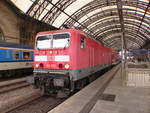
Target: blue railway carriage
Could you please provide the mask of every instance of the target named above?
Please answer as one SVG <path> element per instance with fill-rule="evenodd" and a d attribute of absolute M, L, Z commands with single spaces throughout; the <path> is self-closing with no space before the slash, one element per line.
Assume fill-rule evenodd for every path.
<path fill-rule="evenodd" d="M 20 75 L 28 73 L 28 74 L 33 72 L 33 47 L 24 45 L 9 43 L 4 43 L 0 42 L 0 77 L 8 77 L 17 75 L 21 76 Z"/>

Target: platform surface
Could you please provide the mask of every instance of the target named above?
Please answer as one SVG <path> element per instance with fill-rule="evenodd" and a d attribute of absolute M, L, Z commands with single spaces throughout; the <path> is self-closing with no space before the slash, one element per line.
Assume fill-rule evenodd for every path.
<path fill-rule="evenodd" d="M 122 70 L 119 70 L 114 78 L 110 83 L 108 87 L 107 87 L 103 93 L 104 94 L 108 94 L 115 95 L 115 97 L 114 101 L 107 101 L 102 99 L 98 99 L 95 105 L 90 112 L 91 113 L 150 113 L 150 88 L 139 87 L 135 87 L 123 86 L 122 83 L 120 72 Z"/>
<path fill-rule="evenodd" d="M 86 87 L 76 94 L 71 97 L 61 104 L 50 111 L 47 113 L 150 113 L 150 88 L 136 87 L 137 88 L 133 87 L 122 86 L 122 83 L 120 73 L 119 65 L 115 67 L 110 71 L 104 74 L 106 76 L 103 76 L 99 78 Z"/>

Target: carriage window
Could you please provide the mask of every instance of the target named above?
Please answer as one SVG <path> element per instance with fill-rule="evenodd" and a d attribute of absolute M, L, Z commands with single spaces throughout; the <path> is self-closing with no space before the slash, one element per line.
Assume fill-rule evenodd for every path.
<path fill-rule="evenodd" d="M 19 59 L 20 58 L 19 53 L 19 51 L 14 51 L 14 59 Z"/>
<path fill-rule="evenodd" d="M 23 59 L 31 59 L 30 54 L 30 52 L 23 52 Z"/>
<path fill-rule="evenodd" d="M 85 48 L 85 37 L 81 37 L 80 40 L 80 46 L 81 48 Z"/>

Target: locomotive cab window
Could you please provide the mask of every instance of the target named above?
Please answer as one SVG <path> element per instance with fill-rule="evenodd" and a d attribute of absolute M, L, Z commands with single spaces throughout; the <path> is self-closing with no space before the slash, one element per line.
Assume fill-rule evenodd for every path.
<path fill-rule="evenodd" d="M 23 54 L 23 59 L 31 59 L 30 54 L 30 52 L 24 51 Z"/>
<path fill-rule="evenodd" d="M 85 48 L 85 37 L 83 36 L 81 36 L 80 41 L 80 46 L 81 48 Z"/>
<path fill-rule="evenodd" d="M 19 52 L 20 51 L 14 51 L 14 59 L 20 59 Z"/>
<path fill-rule="evenodd" d="M 49 49 L 64 48 L 69 48 L 70 42 L 70 34 L 68 33 L 63 33 L 59 34 L 54 34 L 39 36 L 37 38 L 37 42 L 36 40 L 37 48 L 40 49 Z"/>

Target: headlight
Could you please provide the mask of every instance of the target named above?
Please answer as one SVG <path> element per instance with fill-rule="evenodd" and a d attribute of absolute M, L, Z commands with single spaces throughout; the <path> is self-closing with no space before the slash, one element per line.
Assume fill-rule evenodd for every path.
<path fill-rule="evenodd" d="M 36 64 L 35 67 L 38 68 L 39 66 L 39 64 Z"/>
<path fill-rule="evenodd" d="M 54 52 L 50 51 L 48 52 L 51 54 Z"/>
<path fill-rule="evenodd" d="M 69 67 L 69 64 L 65 64 L 64 68 L 65 67 L 67 69 L 69 69 L 70 65 Z"/>

